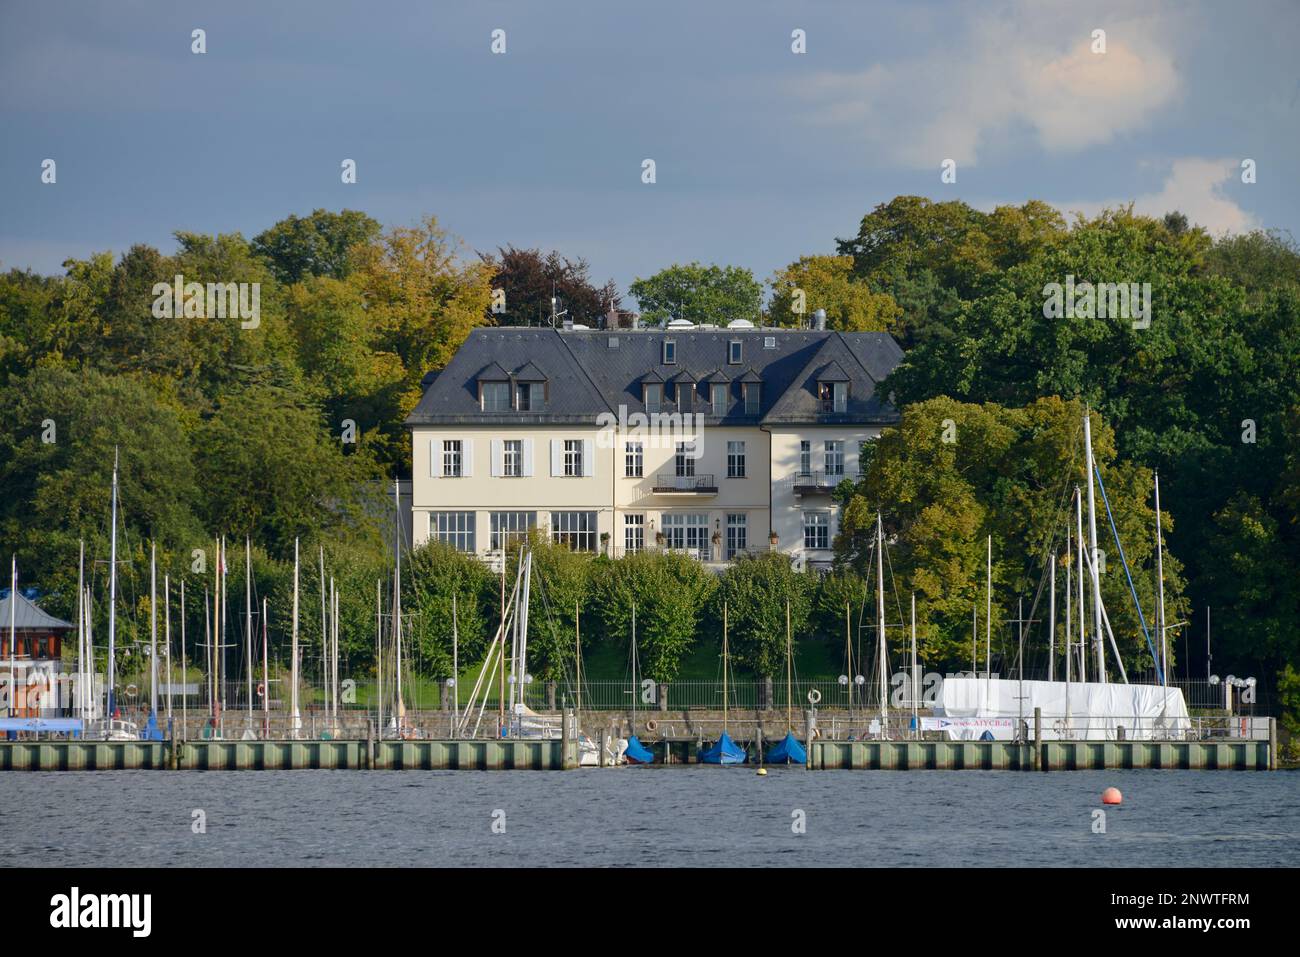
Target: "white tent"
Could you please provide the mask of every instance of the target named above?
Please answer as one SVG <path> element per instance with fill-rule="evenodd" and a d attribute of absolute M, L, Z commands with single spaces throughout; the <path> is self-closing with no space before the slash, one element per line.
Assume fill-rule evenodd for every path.
<path fill-rule="evenodd" d="M 1128 741 L 1186 737 L 1192 726 L 1181 689 L 1157 685 L 970 678 L 945 679 L 934 717 L 922 725 L 927 730 L 944 730 L 950 738 L 977 739 L 988 733 L 998 740 L 1013 739 L 1019 729 L 1032 739 L 1035 707 L 1041 710 L 1043 740 L 1117 740 L 1120 727 Z M 1017 729 L 1022 720 L 1028 726 Z"/>

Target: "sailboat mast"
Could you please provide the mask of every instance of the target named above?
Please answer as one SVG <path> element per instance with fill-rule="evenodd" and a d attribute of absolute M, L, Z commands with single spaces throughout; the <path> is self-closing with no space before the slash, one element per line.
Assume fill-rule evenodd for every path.
<path fill-rule="evenodd" d="M 791 610 L 789 598 L 786 603 L 787 661 L 787 717 L 788 733 L 792 732 L 793 728 L 792 705 L 792 645 L 791 622 Z"/>
<path fill-rule="evenodd" d="M 218 685 L 220 710 L 226 712 L 226 698 L 228 679 L 228 662 L 226 658 L 226 652 L 227 644 L 224 640 L 228 624 L 228 575 L 227 552 L 225 539 L 223 534 L 220 542 L 221 562 L 220 627 L 219 644 L 219 662 L 220 680 Z"/>
<path fill-rule="evenodd" d="M 636 639 L 636 606 L 634 601 L 632 608 L 632 623 L 631 637 L 632 659 L 632 707 L 633 731 L 635 731 L 636 702 L 639 691 L 639 687 L 637 683 L 637 661 L 638 655 Z M 725 672 L 724 674 L 724 715 L 725 713 Z M 724 602 L 724 645 L 725 643 L 725 606 Z"/>
<path fill-rule="evenodd" d="M 16 555 L 11 555 L 11 587 L 9 599 L 10 609 L 10 623 L 9 646 L 10 653 L 9 686 L 9 717 L 17 717 L 17 698 L 18 682 L 16 674 L 16 616 L 17 588 Z"/>
<path fill-rule="evenodd" d="M 376 583 L 376 650 L 377 718 L 379 739 L 383 739 L 383 665 L 382 642 L 382 580 L 377 578 Z M 453 722 L 453 736 L 455 736 L 455 727 L 458 722 Z"/>
<path fill-rule="evenodd" d="M 915 592 L 911 593 L 911 670 L 912 674 L 911 689 L 913 720 L 913 728 L 918 737 L 920 732 L 918 700 L 919 694 L 916 630 L 916 612 Z"/>
<path fill-rule="evenodd" d="M 402 695 L 401 654 L 401 539 L 402 533 L 401 524 L 400 491 L 399 480 L 394 479 L 395 523 L 395 571 L 393 613 L 395 644 L 395 655 L 396 677 L 395 682 L 398 729 L 400 735 L 405 718 L 405 710 Z"/>
<path fill-rule="evenodd" d="M 158 672 L 157 663 L 156 568 L 156 543 L 151 542 L 150 586 L 150 714 L 156 718 L 157 712 L 157 682 Z"/>
<path fill-rule="evenodd" d="M 270 699 L 269 676 L 268 642 L 267 600 L 264 596 L 262 606 L 262 614 L 263 688 L 264 734 L 269 731 L 269 703 Z"/>
<path fill-rule="evenodd" d="M 1102 634 L 1102 607 L 1098 563 L 1098 548 L 1096 528 L 1094 465 L 1091 436 L 1090 411 L 1086 410 L 1084 421 L 1085 454 L 1087 471 L 1088 486 L 1089 556 L 1093 598 L 1096 664 L 1099 682 L 1106 682 L 1105 661 Z"/>
<path fill-rule="evenodd" d="M 459 710 L 458 679 L 459 668 L 458 661 L 458 608 L 457 595 L 453 592 L 453 664 L 452 677 L 453 699 L 453 714 L 458 714 Z"/>
<path fill-rule="evenodd" d="M 1056 610 L 1056 569 L 1057 555 L 1053 550 L 1050 561 L 1049 638 L 1049 671 L 1048 678 L 1049 682 L 1054 680 Z"/>
<path fill-rule="evenodd" d="M 182 662 L 181 674 L 182 686 L 181 716 L 182 720 L 182 740 L 186 740 L 187 722 L 187 691 L 184 687 L 187 681 L 186 636 L 185 603 L 185 582 L 183 576 L 180 585 L 180 615 L 181 627 L 180 646 Z"/>
<path fill-rule="evenodd" d="M 887 689 L 888 685 L 887 666 L 883 577 L 883 526 L 882 515 L 878 511 L 877 522 L 877 579 L 879 650 L 879 666 L 881 729 L 882 738 L 887 737 Z"/>
<path fill-rule="evenodd" d="M 1076 520 L 1076 547 L 1079 571 L 1076 576 L 1077 580 L 1077 605 L 1079 620 L 1079 653 L 1080 681 L 1086 683 L 1087 678 L 1086 631 L 1086 617 L 1084 595 L 1084 579 L 1085 561 L 1082 516 L 1082 489 L 1077 485 L 1075 490 Z"/>
<path fill-rule="evenodd" d="M 986 665 L 985 678 L 991 678 L 991 533 L 987 540 L 986 575 Z"/>
<path fill-rule="evenodd" d="M 728 606 L 724 600 L 723 643 L 723 701 L 724 723 L 723 732 L 726 733 L 728 728 L 728 704 L 727 687 L 728 643 Z"/>
<path fill-rule="evenodd" d="M 78 607 L 77 628 L 78 646 L 76 700 L 78 713 L 85 719 L 85 676 L 86 672 L 85 631 L 84 576 L 84 538 L 79 543 Z"/>
<path fill-rule="evenodd" d="M 253 638 L 251 618 L 251 539 L 246 536 L 246 690 L 248 720 L 251 727 L 253 711 L 253 688 L 252 683 L 253 661 L 252 654 Z"/>
<path fill-rule="evenodd" d="M 1168 662 L 1164 599 L 1163 552 L 1160 501 L 1159 478 L 1158 469 L 1154 476 L 1156 523 L 1158 592 L 1159 596 L 1158 614 L 1161 643 L 1161 669 L 1162 683 L 1167 689 L 1168 683 Z"/>
<path fill-rule="evenodd" d="M 209 691 L 209 718 L 213 717 L 215 713 L 215 677 L 213 671 L 213 657 L 212 638 L 213 632 L 211 616 L 210 597 L 209 590 L 205 586 L 205 656 L 207 668 Z"/>
<path fill-rule="evenodd" d="M 164 579 L 164 621 L 165 655 L 167 663 L 166 684 L 166 712 L 169 724 L 172 718 L 172 651 L 170 641 L 170 592 L 169 575 L 165 574 Z"/>
<path fill-rule="evenodd" d="M 291 632 L 291 687 L 290 691 L 291 713 L 291 725 L 293 736 L 297 737 L 300 722 L 299 705 L 299 671 L 299 540 L 295 537 L 295 556 L 293 588 Z"/>
<path fill-rule="evenodd" d="M 1065 588 L 1064 654 L 1065 668 L 1065 679 L 1068 685 L 1071 679 L 1072 665 L 1071 660 L 1072 656 L 1071 605 L 1072 589 L 1071 568 L 1073 564 L 1071 548 L 1071 536 L 1068 519 L 1066 525 L 1065 560 L 1066 577 Z"/>
<path fill-rule="evenodd" d="M 108 624 L 108 652 L 106 702 L 106 718 L 111 720 L 115 707 L 114 695 L 115 689 L 115 647 L 116 625 L 117 550 L 118 461 L 118 452 L 116 448 L 112 478 L 111 506 L 110 561 L 109 609 Z"/>

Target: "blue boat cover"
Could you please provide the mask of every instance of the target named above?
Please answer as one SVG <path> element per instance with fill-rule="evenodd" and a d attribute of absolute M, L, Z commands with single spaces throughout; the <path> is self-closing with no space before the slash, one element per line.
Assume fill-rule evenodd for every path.
<path fill-rule="evenodd" d="M 624 756 L 630 763 L 641 764 L 649 764 L 653 762 L 653 753 L 642 745 L 637 736 L 633 735 L 628 738 L 627 746 L 624 752 Z"/>
<path fill-rule="evenodd" d="M 766 761 L 771 764 L 794 764 L 805 765 L 807 760 L 806 752 L 802 744 L 791 733 L 787 733 L 784 739 L 771 748 L 767 754 Z"/>
<path fill-rule="evenodd" d="M 700 763 L 727 765 L 742 764 L 748 760 L 748 754 L 746 750 L 741 748 L 732 740 L 725 730 L 718 741 L 713 747 L 700 752 L 699 759 Z"/>
<path fill-rule="evenodd" d="M 151 712 L 148 719 L 146 727 L 141 734 L 141 740 L 147 740 L 160 741 L 164 739 L 162 732 L 157 722 L 156 714 Z"/>

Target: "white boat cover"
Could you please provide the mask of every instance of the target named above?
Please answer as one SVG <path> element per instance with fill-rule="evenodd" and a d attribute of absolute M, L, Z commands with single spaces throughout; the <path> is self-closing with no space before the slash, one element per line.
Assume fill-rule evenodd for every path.
<path fill-rule="evenodd" d="M 1125 740 L 1183 738 L 1193 729 L 1181 689 L 1159 685 L 1025 680 L 990 678 L 945 678 L 935 712 L 937 718 L 960 719 L 1017 719 L 1008 723 L 996 722 L 983 726 L 961 722 L 942 728 L 953 739 L 976 739 L 990 733 L 995 740 L 1013 740 L 1018 732 L 1032 739 L 1034 709 L 1041 708 L 1043 740 L 1117 740 L 1121 726 Z"/>

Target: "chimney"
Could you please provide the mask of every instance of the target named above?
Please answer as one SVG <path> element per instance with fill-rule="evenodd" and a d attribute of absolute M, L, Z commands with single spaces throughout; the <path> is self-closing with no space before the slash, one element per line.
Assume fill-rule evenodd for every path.
<path fill-rule="evenodd" d="M 814 314 L 814 329 L 818 331 L 825 331 L 826 327 L 826 311 L 820 307 Z"/>

